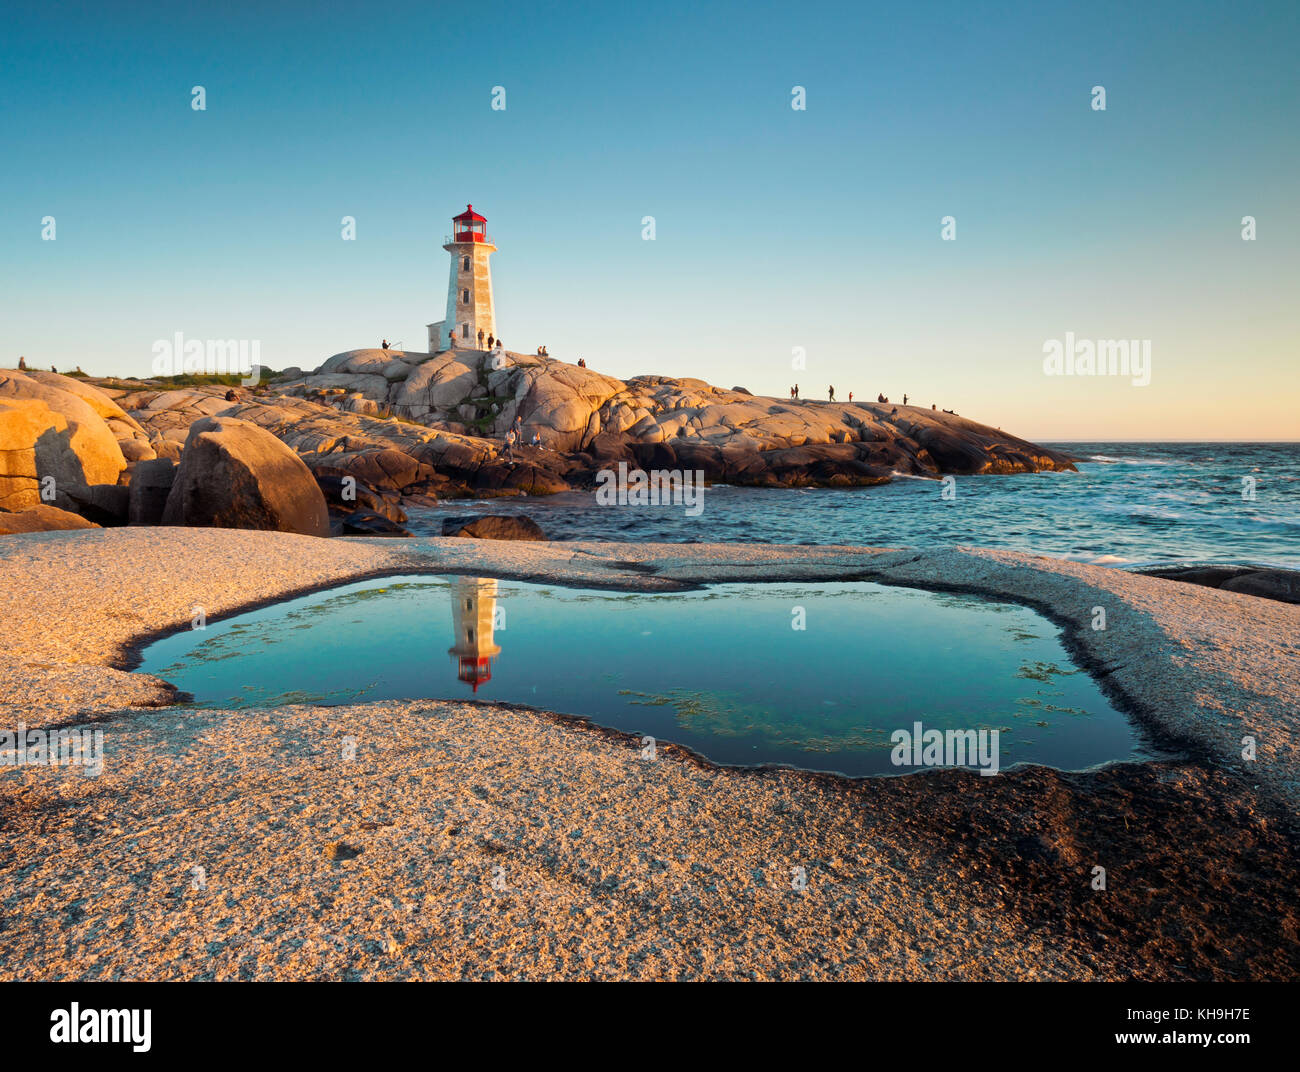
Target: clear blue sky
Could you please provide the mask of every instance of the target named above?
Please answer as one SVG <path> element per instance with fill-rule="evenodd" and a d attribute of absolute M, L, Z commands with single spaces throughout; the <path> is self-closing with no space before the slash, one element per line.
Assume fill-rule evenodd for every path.
<path fill-rule="evenodd" d="M 549 351 L 621 377 L 652 371 L 784 395 L 797 379 L 806 396 L 903 394 L 1037 438 L 1300 438 L 1300 5 L 1202 3 L 702 4 L 300 4 L 272 0 L 214 5 L 97 3 L 9 6 L 0 60 L 0 362 L 144 375 L 156 338 L 258 338 L 267 365 L 313 367 L 332 353 L 391 339 L 422 350 L 425 323 L 442 318 L 449 256 L 440 248 L 450 217 L 472 200 L 500 246 L 493 262 L 499 329 L 511 349 Z M 1042 343 L 1070 331 L 1080 337 L 1152 339 L 1152 385 L 1043 376 Z M 1241 241 L 1241 216 L 1258 218 L 1259 241 Z M 957 217 L 957 241 L 940 241 L 940 217 Z M 357 218 L 358 241 L 340 240 L 342 216 Z M 207 111 L 190 109 L 191 86 L 206 87 Z M 792 86 L 807 87 L 807 111 L 790 108 Z M 657 218 L 657 241 L 641 240 L 642 216 Z M 1106 87 L 1107 111 L 1090 108 L 1091 87 Z M 42 242 L 40 220 L 56 217 L 57 241 Z M 506 87 L 506 111 L 490 110 L 494 85 Z M 790 370 L 793 347 L 806 348 L 807 371 Z"/>

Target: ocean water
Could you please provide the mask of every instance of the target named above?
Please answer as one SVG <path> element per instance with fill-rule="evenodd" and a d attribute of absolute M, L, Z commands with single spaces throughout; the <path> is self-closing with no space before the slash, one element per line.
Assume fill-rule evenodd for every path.
<path fill-rule="evenodd" d="M 923 547 L 965 545 L 1014 549 L 1103 564 L 1132 565 L 1213 561 L 1300 567 L 1300 443 L 1274 444 L 1173 443 L 1051 443 L 1082 459 L 1078 472 L 956 477 L 956 497 L 944 501 L 938 481 L 902 477 L 887 486 L 859 489 L 763 489 L 716 486 L 705 490 L 703 513 L 689 517 L 683 506 L 599 506 L 590 491 L 542 498 L 454 501 L 430 510 L 411 510 L 408 527 L 418 534 L 439 535 L 443 516 L 523 512 L 538 522 L 551 539 L 684 542 L 728 541 Z"/>
<path fill-rule="evenodd" d="M 733 765 L 777 763 L 856 776 L 911 773 L 917 766 L 893 762 L 896 731 L 984 731 L 1002 769 L 1027 760 L 1070 770 L 1154 755 L 1127 718 L 1112 706 L 1089 675 L 1072 663 L 1053 624 L 1023 606 L 853 581 L 822 585 L 724 584 L 701 591 L 652 594 L 586 590 L 477 578 L 413 576 L 372 580 L 302 597 L 162 639 L 145 650 L 142 671 L 162 676 L 206 706 L 237 707 L 421 698 L 503 700 L 590 718 L 598 724 L 690 747 L 716 762 Z M 985 766 L 953 756 L 935 765 Z"/>

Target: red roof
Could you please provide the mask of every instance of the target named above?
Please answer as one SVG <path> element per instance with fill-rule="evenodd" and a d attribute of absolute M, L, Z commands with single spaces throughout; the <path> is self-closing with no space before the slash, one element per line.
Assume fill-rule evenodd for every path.
<path fill-rule="evenodd" d="M 471 204 L 469 204 L 465 212 L 452 218 L 456 222 L 486 222 L 485 217 L 474 212 Z"/>

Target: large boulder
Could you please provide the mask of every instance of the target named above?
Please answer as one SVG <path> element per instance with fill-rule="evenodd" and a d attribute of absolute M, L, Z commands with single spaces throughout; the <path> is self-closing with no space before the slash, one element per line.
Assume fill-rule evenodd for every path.
<path fill-rule="evenodd" d="M 72 444 L 73 435 L 65 418 L 39 399 L 0 398 L 0 509 L 18 510 L 44 503 L 57 504 L 61 509 L 87 513 L 91 520 L 99 522 L 103 517 L 94 515 L 97 507 L 92 505 L 88 513 L 84 508 L 89 500 L 99 494 L 112 506 L 115 485 L 93 485 L 102 491 L 92 493 L 84 483 L 84 467 Z"/>
<path fill-rule="evenodd" d="M 22 372 L 0 370 L 0 398 L 22 399 L 40 401 L 66 421 L 67 440 L 75 459 L 62 458 L 55 482 L 83 485 L 115 484 L 127 463 L 114 434 L 100 414 L 84 399 L 60 386 L 45 383 Z"/>
<path fill-rule="evenodd" d="M 547 537 L 537 523 L 524 515 L 487 515 L 478 517 L 457 517 L 443 519 L 442 534 L 447 536 L 497 540 L 546 541 Z"/>
<path fill-rule="evenodd" d="M 1143 570 L 1144 575 L 1157 577 L 1291 603 L 1300 603 L 1300 570 L 1268 569 L 1251 566 L 1174 566 Z"/>
<path fill-rule="evenodd" d="M 466 400 L 478 385 L 478 377 L 475 369 L 457 359 L 449 352 L 420 365 L 413 370 L 392 396 L 390 406 L 397 415 L 413 420 L 432 414 L 446 414 Z"/>
<path fill-rule="evenodd" d="M 400 524 L 389 518 L 373 512 L 361 510 L 343 517 L 339 524 L 339 534 L 345 536 L 411 537 L 412 533 Z"/>
<path fill-rule="evenodd" d="M 156 525 L 161 524 L 178 466 L 175 461 L 167 458 L 160 458 L 140 462 L 133 468 L 129 487 L 128 520 L 130 525 Z"/>
<path fill-rule="evenodd" d="M 1219 586 L 1224 590 L 1291 603 L 1300 603 L 1300 571 L 1271 569 L 1254 571 L 1227 579 Z"/>
<path fill-rule="evenodd" d="M 276 530 L 326 537 L 330 532 L 326 501 L 309 468 L 274 435 L 247 421 L 226 416 L 200 419 L 191 426 L 162 518 L 163 524 Z"/>
<path fill-rule="evenodd" d="M 83 380 L 55 373 L 38 370 L 29 370 L 25 374 L 29 378 L 76 396 L 82 400 L 102 418 L 114 435 L 127 462 L 151 459 L 157 456 L 149 444 L 149 434 L 116 401 L 100 388 Z"/>
<path fill-rule="evenodd" d="M 37 443 L 43 439 L 51 448 L 62 443 L 62 453 L 70 463 L 76 463 L 75 455 L 67 444 L 67 421 L 49 409 L 45 403 L 37 400 L 0 399 L 0 510 L 21 510 L 39 505 L 41 501 L 36 454 Z"/>
<path fill-rule="evenodd" d="M 626 388 L 622 382 L 581 367 L 555 363 L 542 370 L 527 373 L 529 387 L 519 407 L 529 431 L 537 428 L 546 446 L 563 451 L 579 450 L 600 432 L 598 412 L 604 404 Z"/>

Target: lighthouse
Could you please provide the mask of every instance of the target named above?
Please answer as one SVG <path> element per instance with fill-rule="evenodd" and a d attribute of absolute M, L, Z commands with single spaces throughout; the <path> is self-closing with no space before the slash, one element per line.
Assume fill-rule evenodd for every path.
<path fill-rule="evenodd" d="M 473 210 L 470 203 L 464 212 L 452 218 L 452 233 L 446 237 L 443 248 L 451 254 L 451 259 L 445 319 L 428 325 L 428 349 L 431 354 L 454 347 L 477 349 L 479 330 L 486 336 L 496 335 L 489 256 L 497 249 L 486 232 L 486 218 Z"/>
<path fill-rule="evenodd" d="M 458 679 L 470 685 L 475 693 L 481 683 L 491 679 L 491 660 L 502 651 L 494 642 L 494 619 L 497 589 L 497 580 L 489 578 L 459 577 L 452 587 L 454 636 L 455 643 L 448 653 L 458 659 Z"/>

